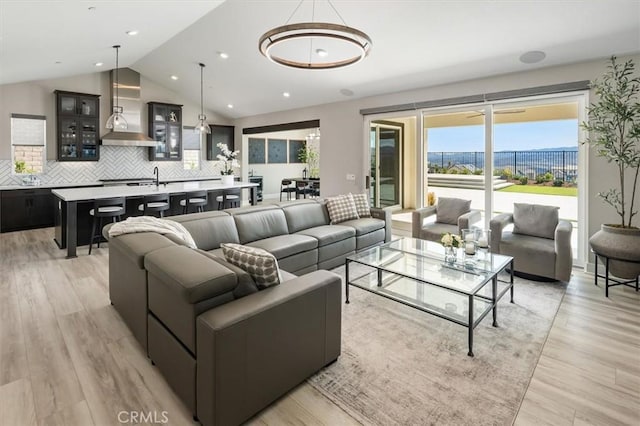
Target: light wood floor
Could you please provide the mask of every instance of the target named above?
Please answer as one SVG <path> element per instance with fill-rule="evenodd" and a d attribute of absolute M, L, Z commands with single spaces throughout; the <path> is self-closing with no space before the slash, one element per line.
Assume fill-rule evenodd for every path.
<path fill-rule="evenodd" d="M 0 234 L 0 425 L 112 425 L 131 420 L 129 412 L 143 412 L 161 422 L 166 415 L 170 425 L 194 424 L 191 416 L 147 359 L 108 301 L 107 249 L 102 247 L 88 257 L 86 248 L 81 248 L 77 259 L 67 260 L 53 242 L 52 229 Z M 640 424 L 640 295 L 629 288 L 612 288 L 609 300 L 605 299 L 603 289 L 594 286 L 591 275 L 575 273 L 557 316 L 515 422 L 519 425 L 538 424 Z M 303 384 L 257 416 L 251 423 L 260 425 L 301 424 L 349 425 L 358 423 L 311 387 Z"/>

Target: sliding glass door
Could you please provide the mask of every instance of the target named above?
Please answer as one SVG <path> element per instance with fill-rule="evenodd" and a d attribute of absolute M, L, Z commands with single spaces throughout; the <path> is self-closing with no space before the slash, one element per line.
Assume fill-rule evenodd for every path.
<path fill-rule="evenodd" d="M 402 165 L 401 161 L 402 151 L 403 129 L 402 125 L 391 122 L 373 121 L 370 127 L 370 175 L 371 179 L 370 192 L 370 198 L 375 207 L 381 207 L 402 206 L 401 180 L 402 176 Z"/>

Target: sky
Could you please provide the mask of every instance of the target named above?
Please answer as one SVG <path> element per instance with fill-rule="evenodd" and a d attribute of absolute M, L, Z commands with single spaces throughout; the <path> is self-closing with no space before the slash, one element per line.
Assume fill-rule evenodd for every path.
<path fill-rule="evenodd" d="M 570 120 L 562 120 L 496 124 L 494 128 L 494 151 L 515 150 L 526 150 L 546 148 L 577 146 L 578 130 L 578 120 L 572 119 Z M 475 126 L 465 126 L 428 129 L 428 151 L 433 152 L 444 151 L 448 152 L 471 151 L 484 151 L 484 124 Z"/>

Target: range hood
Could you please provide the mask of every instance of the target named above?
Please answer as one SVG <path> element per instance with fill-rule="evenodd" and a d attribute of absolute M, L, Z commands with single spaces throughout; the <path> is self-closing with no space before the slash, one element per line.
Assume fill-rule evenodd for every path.
<path fill-rule="evenodd" d="M 105 134 L 102 138 L 102 145 L 115 146 L 129 146 L 152 147 L 157 146 L 155 141 L 141 132 L 141 112 L 142 104 L 140 98 L 140 74 L 132 69 L 126 68 L 120 68 L 118 71 L 119 106 L 123 108 L 123 115 L 129 125 L 127 131 L 119 131 L 115 130 Z M 113 112 L 113 107 L 116 103 L 115 96 L 115 70 L 112 70 L 110 75 L 111 101 L 111 109 L 109 113 Z"/>

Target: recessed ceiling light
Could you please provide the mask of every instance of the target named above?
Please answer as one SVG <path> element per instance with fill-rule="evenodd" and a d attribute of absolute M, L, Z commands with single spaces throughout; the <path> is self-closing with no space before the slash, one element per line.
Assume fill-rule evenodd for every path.
<path fill-rule="evenodd" d="M 229 104 L 226 106 L 230 109 L 233 109 L 234 108 L 233 104 Z"/>
<path fill-rule="evenodd" d="M 55 61 L 56 66 L 57 65 L 63 63 L 60 61 Z"/>
<path fill-rule="evenodd" d="M 328 52 L 326 50 L 319 48 L 315 50 L 316 54 L 321 57 L 325 57 L 328 56 Z"/>
<path fill-rule="evenodd" d="M 353 91 L 349 89 L 344 88 L 340 90 L 340 93 L 345 96 L 353 96 L 354 94 L 354 92 Z"/>
<path fill-rule="evenodd" d="M 175 75 L 171 75 L 170 78 L 173 80 L 178 80 L 179 78 L 179 77 Z"/>
<path fill-rule="evenodd" d="M 138 30 L 129 30 L 131 31 L 127 31 L 126 34 L 130 36 L 134 36 L 138 34 Z"/>
<path fill-rule="evenodd" d="M 229 57 L 229 55 L 225 52 L 218 52 L 218 56 L 223 59 L 228 59 Z"/>
<path fill-rule="evenodd" d="M 103 63 L 101 62 L 97 62 L 94 64 L 96 67 L 100 67 L 103 66 Z"/>
<path fill-rule="evenodd" d="M 528 64 L 532 64 L 540 62 L 545 59 L 546 55 L 544 52 L 540 51 L 528 51 L 521 55 L 519 59 L 523 63 Z"/>
<path fill-rule="evenodd" d="M 94 12 L 96 9 L 96 7 L 94 6 L 90 6 L 89 8 L 88 6 L 88 11 Z"/>
<path fill-rule="evenodd" d="M 283 96 L 286 98 L 289 98 L 290 97 L 290 93 L 288 92 L 283 92 Z"/>

